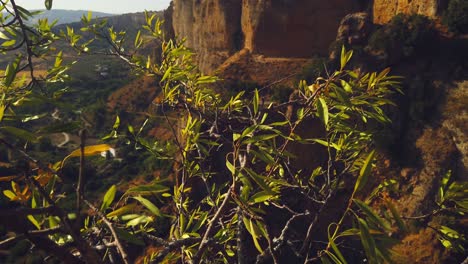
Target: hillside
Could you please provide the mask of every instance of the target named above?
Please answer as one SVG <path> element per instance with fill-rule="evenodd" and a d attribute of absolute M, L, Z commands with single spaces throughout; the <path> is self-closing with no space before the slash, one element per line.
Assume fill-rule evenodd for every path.
<path fill-rule="evenodd" d="M 47 18 L 49 22 L 53 21 L 58 20 L 57 25 L 71 23 L 80 21 L 80 20 L 83 15 L 87 15 L 89 11 L 85 10 L 69 10 L 54 9 L 50 10 L 38 10 L 42 12 L 29 20 L 29 23 L 36 23 L 39 19 L 43 19 Z M 114 16 L 115 14 L 91 11 L 93 18 L 108 17 Z"/>

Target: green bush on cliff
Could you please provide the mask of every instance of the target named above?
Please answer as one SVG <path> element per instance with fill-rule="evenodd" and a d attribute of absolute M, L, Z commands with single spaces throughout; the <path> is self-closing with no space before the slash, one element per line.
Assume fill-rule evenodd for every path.
<path fill-rule="evenodd" d="M 371 50 L 383 52 L 389 56 L 396 57 L 403 56 L 408 57 L 430 45 L 430 40 L 434 37 L 434 32 L 432 22 L 430 19 L 424 16 L 415 14 L 413 15 L 397 14 L 391 21 L 374 32 L 369 39 L 368 46 Z"/>
<path fill-rule="evenodd" d="M 452 32 L 461 33 L 465 34 L 468 33 L 468 1 L 464 0 L 451 0 L 446 11 L 444 12 L 443 21 L 449 28 Z"/>

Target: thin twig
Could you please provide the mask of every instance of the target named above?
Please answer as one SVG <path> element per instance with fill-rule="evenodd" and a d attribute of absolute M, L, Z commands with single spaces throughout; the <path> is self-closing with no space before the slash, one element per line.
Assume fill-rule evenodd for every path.
<path fill-rule="evenodd" d="M 86 137 L 86 131 L 87 130 L 83 129 L 80 132 L 80 163 L 79 170 L 78 181 L 76 189 L 77 202 L 76 207 L 76 212 L 77 216 L 80 215 L 81 204 L 84 197 L 84 184 L 85 178 L 84 180 L 85 161 L 85 157 L 84 153 Z"/>
<path fill-rule="evenodd" d="M 169 242 L 161 238 L 148 234 L 143 234 L 143 235 L 154 243 L 159 246 L 163 246 L 164 250 L 159 253 L 154 259 L 152 259 L 150 263 L 160 263 L 170 252 L 183 247 L 190 246 L 201 241 L 201 238 L 192 237 L 178 240 L 172 241 Z"/>
<path fill-rule="evenodd" d="M 129 264 L 130 262 L 128 258 L 128 254 L 126 252 L 119 239 L 116 231 L 112 224 L 108 219 L 101 211 L 88 201 L 84 199 L 83 198 L 83 202 L 87 204 L 92 210 L 96 212 L 96 213 L 106 225 L 109 229 L 115 241 L 114 241 L 120 253 L 120 255 L 122 259 L 125 264 Z"/>
<path fill-rule="evenodd" d="M 192 260 L 192 263 L 199 263 L 200 258 L 206 248 L 208 244 L 209 239 L 212 234 L 212 231 L 215 223 L 221 215 L 228 203 L 234 190 L 236 185 L 236 182 L 235 177 L 231 186 L 225 195 L 226 195 L 222 203 L 215 214 L 210 221 L 205 232 L 202 240 L 198 249 L 198 251 Z"/>
<path fill-rule="evenodd" d="M 9 247 L 7 246 L 11 245 L 17 241 L 28 237 L 35 236 L 41 236 L 46 237 L 49 235 L 58 233 L 63 232 L 63 228 L 61 226 L 57 226 L 57 227 L 47 229 L 37 230 L 32 230 L 25 232 L 27 233 L 20 234 L 16 236 L 11 237 L 2 241 L 0 241 L 0 248 Z"/>

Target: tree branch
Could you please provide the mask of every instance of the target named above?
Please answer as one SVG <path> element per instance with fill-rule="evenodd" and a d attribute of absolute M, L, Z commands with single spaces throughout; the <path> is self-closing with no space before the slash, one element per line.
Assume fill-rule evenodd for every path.
<path fill-rule="evenodd" d="M 122 259 L 125 264 L 129 264 L 130 262 L 128 258 L 128 254 L 126 252 L 119 239 L 116 231 L 112 224 L 102 212 L 88 201 L 83 199 L 84 203 L 86 203 L 91 209 L 97 213 L 97 214 L 106 225 L 109 229 L 115 241 L 114 241 L 120 253 L 120 255 Z"/>

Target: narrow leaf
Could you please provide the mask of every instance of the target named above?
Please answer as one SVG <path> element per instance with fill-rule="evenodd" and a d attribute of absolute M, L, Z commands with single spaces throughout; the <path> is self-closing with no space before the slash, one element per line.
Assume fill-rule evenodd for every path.
<path fill-rule="evenodd" d="M 368 225 L 367 224 L 363 219 L 359 218 L 358 217 L 360 233 L 361 238 L 361 242 L 363 246 L 370 263 L 376 263 L 376 251 L 375 242 L 369 231 Z"/>
<path fill-rule="evenodd" d="M 355 185 L 354 192 L 356 192 L 362 189 L 365 185 L 367 181 L 371 171 L 372 167 L 372 163 L 374 159 L 375 154 L 375 150 L 373 150 L 367 157 L 360 171 L 360 173 Z"/>
<path fill-rule="evenodd" d="M 133 197 L 134 199 L 138 201 L 150 211 L 150 212 L 159 217 L 163 216 L 162 215 L 160 211 L 152 202 L 147 199 L 140 196 L 136 196 L 138 197 Z"/>
<path fill-rule="evenodd" d="M 325 100 L 323 98 L 319 98 L 317 105 L 318 114 L 321 120 L 324 122 L 325 126 L 329 125 L 328 124 L 329 118 L 329 114 L 328 107 Z"/>
<path fill-rule="evenodd" d="M 112 185 L 107 191 L 103 199 L 102 205 L 100 210 L 103 211 L 108 208 L 113 201 L 115 197 L 116 191 L 116 186 L 114 185 Z"/>

